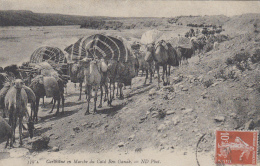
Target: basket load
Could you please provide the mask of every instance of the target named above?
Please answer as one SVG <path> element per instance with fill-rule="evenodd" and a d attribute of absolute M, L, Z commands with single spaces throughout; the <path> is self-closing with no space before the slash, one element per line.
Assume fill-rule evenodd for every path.
<path fill-rule="evenodd" d="M 146 32 L 142 35 L 141 39 L 141 43 L 146 45 L 149 44 L 153 44 L 160 39 L 160 38 L 163 34 L 163 32 L 158 30 L 150 30 Z"/>
<path fill-rule="evenodd" d="M 183 37 L 177 37 L 170 39 L 169 42 L 173 47 L 177 47 L 179 46 L 185 48 L 191 48 L 191 46 L 192 46 L 189 38 Z"/>
<path fill-rule="evenodd" d="M 127 61 L 128 57 L 127 47 L 124 44 L 121 40 L 115 37 L 103 35 L 101 34 L 97 34 L 86 37 L 81 37 L 77 42 L 65 48 L 65 50 L 69 55 L 69 61 L 77 62 L 82 59 L 86 57 L 91 58 L 95 58 L 108 60 L 112 59 L 120 61 Z"/>
<path fill-rule="evenodd" d="M 56 47 L 52 47 L 44 46 L 39 48 L 34 51 L 30 58 L 30 63 L 38 63 L 43 62 L 49 60 L 53 61 L 58 64 L 61 63 L 67 63 L 67 60 L 62 50 Z"/>

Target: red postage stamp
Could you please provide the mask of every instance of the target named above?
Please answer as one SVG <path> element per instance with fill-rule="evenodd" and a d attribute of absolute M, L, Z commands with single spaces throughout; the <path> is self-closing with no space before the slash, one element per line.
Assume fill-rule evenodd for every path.
<path fill-rule="evenodd" d="M 257 150 L 258 132 L 256 131 L 216 131 L 216 142 L 215 163 L 218 164 L 240 164 L 244 165 L 248 164 L 255 165 L 257 164 Z"/>

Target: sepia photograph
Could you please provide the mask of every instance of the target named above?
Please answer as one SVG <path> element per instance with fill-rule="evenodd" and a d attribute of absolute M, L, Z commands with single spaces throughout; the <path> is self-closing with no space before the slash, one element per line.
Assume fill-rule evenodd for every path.
<path fill-rule="evenodd" d="M 260 165 L 259 141 L 260 119 L 260 1 L 188 0 L 181 1 L 169 0 L 0 0 L 0 166 L 116 166 L 189 166 Z"/>

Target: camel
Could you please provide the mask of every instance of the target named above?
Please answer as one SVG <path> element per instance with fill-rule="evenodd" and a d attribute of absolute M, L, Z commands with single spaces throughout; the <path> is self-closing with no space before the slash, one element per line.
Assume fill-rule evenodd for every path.
<path fill-rule="evenodd" d="M 108 67 L 106 61 L 103 59 L 101 59 L 99 63 L 100 72 L 101 76 L 101 80 L 100 87 L 101 93 L 100 97 L 101 97 L 99 106 L 97 107 L 100 108 L 102 107 L 103 92 L 103 88 L 104 86 L 105 93 L 104 100 L 105 101 L 103 102 L 108 101 L 108 105 L 110 100 L 108 98 L 108 71 L 107 73 Z"/>
<path fill-rule="evenodd" d="M 100 62 L 98 59 L 86 58 L 85 58 L 80 61 L 81 66 L 83 66 L 84 70 L 84 76 L 85 84 L 86 82 L 85 88 L 87 95 L 87 104 L 88 102 L 86 113 L 85 111 L 85 115 L 86 115 L 90 114 L 89 110 L 89 106 L 91 97 L 92 89 L 95 91 L 94 99 L 94 103 L 93 114 L 95 114 L 97 109 L 96 110 L 97 93 L 99 86 L 100 88 L 101 80 L 101 69 Z"/>
<path fill-rule="evenodd" d="M 146 61 L 151 63 L 153 60 L 155 63 L 155 68 L 157 72 L 158 76 L 158 84 L 157 88 L 160 89 L 160 78 L 159 67 L 162 66 L 163 68 L 163 76 L 162 74 L 163 85 L 167 85 L 169 81 L 168 82 L 168 78 L 167 65 L 169 56 L 168 55 L 168 49 L 165 41 L 161 40 L 162 41 L 158 41 L 155 45 L 153 44 L 149 46 L 147 46 L 147 49 L 145 59 Z M 164 74 L 166 77 L 166 83 L 164 79 L 164 78 Z M 151 79 L 150 77 L 150 83 L 151 81 L 152 75 L 150 72 Z M 146 80 L 145 78 L 145 82 L 146 84 Z"/>
<path fill-rule="evenodd" d="M 60 100 L 62 100 L 62 113 L 64 113 L 64 84 L 62 79 L 52 76 L 48 76 L 38 75 L 32 81 L 29 87 L 32 89 L 36 96 L 35 114 L 34 115 L 33 119 L 35 119 L 37 123 L 38 119 L 38 115 L 39 103 L 40 98 L 45 97 L 43 96 L 49 97 L 53 97 L 54 101 L 53 106 L 50 112 L 48 113 L 52 113 L 55 105 L 56 103 L 56 101 L 58 101 L 57 110 L 55 114 L 56 115 L 58 115 L 59 111 L 60 104 Z"/>
<path fill-rule="evenodd" d="M 19 136 L 20 142 L 19 140 L 20 147 L 23 143 L 22 142 L 22 127 L 23 117 L 26 116 L 29 120 L 28 124 L 28 129 L 30 137 L 32 139 L 33 135 L 34 124 L 30 117 L 29 119 L 29 114 L 27 108 L 28 98 L 29 100 L 33 98 L 34 98 L 34 96 L 30 96 L 32 94 L 29 94 L 29 98 L 27 93 L 25 89 L 24 88 L 24 84 L 22 80 L 20 79 L 16 79 L 13 86 L 9 89 L 5 97 L 5 108 L 7 108 L 9 115 L 9 124 L 11 127 L 12 131 L 11 136 L 8 137 L 7 142 L 5 147 L 9 146 L 9 139 L 10 141 L 10 147 L 13 147 L 13 145 L 15 138 L 15 133 L 17 118 L 19 121 Z"/>
<path fill-rule="evenodd" d="M 198 50 L 198 54 L 200 54 L 203 49 L 203 48 L 206 43 L 204 40 L 196 38 L 197 37 L 192 37 L 190 40 L 191 46 L 192 44 L 193 55 L 195 55 L 196 50 Z"/>
<path fill-rule="evenodd" d="M 75 83 L 75 90 L 76 88 L 76 83 L 79 83 L 80 91 L 80 93 L 78 101 L 82 100 L 81 99 L 82 90 L 82 86 L 84 79 L 84 72 L 83 68 L 78 64 L 80 63 L 72 63 L 70 64 L 69 65 L 69 73 L 71 82 Z"/>
<path fill-rule="evenodd" d="M 169 78 L 170 75 L 170 71 L 172 65 L 174 67 L 179 66 L 180 59 L 178 55 L 176 50 L 174 49 L 170 43 L 166 43 L 168 50 L 168 58 L 167 62 L 168 66 L 168 71 L 167 73 Z M 171 82 L 167 82 L 167 85 L 171 84 L 169 83 Z"/>
<path fill-rule="evenodd" d="M 188 63 L 188 59 L 192 57 L 193 53 L 194 52 L 192 48 L 186 48 L 179 46 L 176 48 L 176 52 L 179 60 L 180 67 L 181 66 L 185 63 Z"/>
<path fill-rule="evenodd" d="M 117 88 L 119 88 L 119 98 L 122 99 L 124 98 L 123 92 L 122 87 L 123 89 L 123 85 L 127 86 L 131 85 L 132 78 L 136 76 L 138 73 L 136 72 L 137 68 L 137 65 L 138 61 L 136 57 L 132 55 L 132 54 L 129 49 L 127 49 L 128 53 L 129 56 L 127 61 L 120 61 L 113 59 L 109 60 L 108 63 L 108 75 L 110 86 L 109 85 L 110 93 L 109 97 L 110 96 L 108 101 L 109 105 L 112 105 L 112 101 L 114 98 L 115 84 L 117 81 Z M 117 96 L 118 94 L 118 89 L 117 91 Z M 112 88 L 113 85 L 113 90 Z"/>
<path fill-rule="evenodd" d="M 153 67 L 152 67 L 154 63 L 153 57 L 155 53 L 155 51 L 154 44 L 149 44 L 145 46 L 145 52 L 144 61 L 148 63 L 145 64 L 149 67 L 148 68 L 146 71 L 146 76 L 144 84 L 145 85 L 148 78 L 148 70 L 150 74 L 150 83 L 152 83 Z"/>

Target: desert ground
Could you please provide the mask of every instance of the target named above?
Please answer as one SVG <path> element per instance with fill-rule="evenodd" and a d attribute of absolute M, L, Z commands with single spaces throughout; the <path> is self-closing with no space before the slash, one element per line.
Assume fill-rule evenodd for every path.
<path fill-rule="evenodd" d="M 143 86 L 144 78 L 139 71 L 139 76 L 133 79 L 132 88 L 126 87 L 123 100 L 115 99 L 111 108 L 104 103 L 103 108 L 99 108 L 97 114 L 84 115 L 87 104 L 84 94 L 82 100 L 78 102 L 79 88 L 75 89 L 73 83 L 68 83 L 68 92 L 65 97 L 65 114 L 56 117 L 48 113 L 51 108 L 50 98 L 45 100 L 46 107 L 39 110 L 39 121 L 35 126 L 35 137 L 41 137 L 45 136 L 50 138 L 49 148 L 39 151 L 33 151 L 31 145 L 32 141 L 25 132 L 24 145 L 20 148 L 17 142 L 14 149 L 4 149 L 5 143 L 0 144 L 0 151 L 3 155 L 0 159 L 0 165 L 51 165 L 59 165 L 64 161 L 68 165 L 159 165 L 163 166 L 172 165 L 182 166 L 195 165 L 199 162 L 201 166 L 214 165 L 215 143 L 215 130 L 259 130 L 260 100 L 260 73 L 259 62 L 248 64 L 251 66 L 242 71 L 234 66 L 226 63 L 227 58 L 232 58 L 237 51 L 245 50 L 252 54 L 254 50 L 260 48 L 260 35 L 250 30 L 246 31 L 240 27 L 234 30 L 232 26 L 228 24 L 223 34 L 230 34 L 231 40 L 220 43 L 219 49 L 211 51 L 194 56 L 190 59 L 188 64 L 178 67 L 172 68 L 170 79 L 171 84 L 157 89 L 157 75 L 153 79 L 153 83 Z M 97 33 L 101 33 L 125 37 L 129 40 L 133 38 L 140 39 L 142 34 L 149 29 L 114 30 L 97 30 L 81 29 L 77 26 L 53 26 L 49 27 L 1 27 L 0 42 L 0 66 L 6 66 L 12 64 L 21 64 L 29 59 L 34 50 L 42 46 L 56 46 L 62 49 L 76 41 L 81 37 Z M 173 38 L 188 31 L 191 27 L 176 25 L 164 32 L 166 37 Z M 160 112 L 165 112 L 165 116 L 160 116 Z M 198 142 L 204 134 L 203 138 L 197 147 Z M 253 120 L 254 126 L 250 126 Z M 84 164 L 84 160 L 89 162 Z"/>

